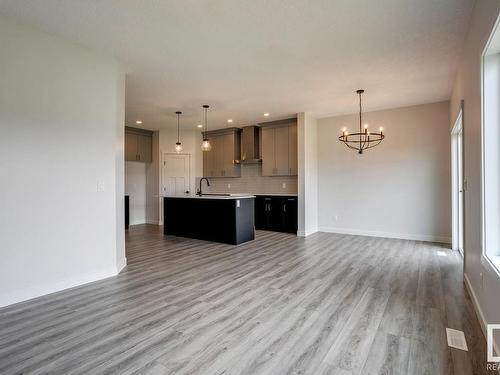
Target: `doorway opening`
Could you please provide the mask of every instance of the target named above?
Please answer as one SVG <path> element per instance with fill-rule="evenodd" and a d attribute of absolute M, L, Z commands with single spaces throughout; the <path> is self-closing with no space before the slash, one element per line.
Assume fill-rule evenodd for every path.
<path fill-rule="evenodd" d="M 452 145 L 451 144 L 452 156 L 452 246 L 453 250 L 458 250 L 463 257 L 464 253 L 464 241 L 465 237 L 464 230 L 465 226 L 464 222 L 465 218 L 465 188 L 466 182 L 464 178 L 464 142 L 463 119 L 463 101 L 460 110 L 451 133 Z"/>

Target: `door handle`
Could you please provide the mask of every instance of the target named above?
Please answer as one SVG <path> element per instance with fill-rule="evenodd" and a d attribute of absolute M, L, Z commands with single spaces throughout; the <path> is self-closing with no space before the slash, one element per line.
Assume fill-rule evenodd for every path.
<path fill-rule="evenodd" d="M 286 204 L 284 204 L 283 207 L 283 212 L 286 213 L 287 212 L 286 209 Z"/>

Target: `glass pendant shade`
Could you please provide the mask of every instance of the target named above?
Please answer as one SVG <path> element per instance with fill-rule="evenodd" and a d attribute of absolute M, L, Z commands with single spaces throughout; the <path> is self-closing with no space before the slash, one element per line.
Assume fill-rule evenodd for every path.
<path fill-rule="evenodd" d="M 179 153 L 182 151 L 182 145 L 180 141 L 180 115 L 183 113 L 179 111 L 176 112 L 177 118 L 177 132 L 178 137 L 177 141 L 175 145 L 175 150 L 178 154 Z"/>
<path fill-rule="evenodd" d="M 203 139 L 202 145 L 201 147 L 202 151 L 210 151 L 211 149 L 211 145 L 208 139 L 204 138 L 206 139 Z"/>
<path fill-rule="evenodd" d="M 201 147 L 202 151 L 206 152 L 211 150 L 211 145 L 209 139 L 208 139 L 206 134 L 208 130 L 207 115 L 207 111 L 209 107 L 209 105 L 203 105 L 204 111 L 205 123 L 204 132 L 203 136 L 204 135 L 203 141 Z"/>

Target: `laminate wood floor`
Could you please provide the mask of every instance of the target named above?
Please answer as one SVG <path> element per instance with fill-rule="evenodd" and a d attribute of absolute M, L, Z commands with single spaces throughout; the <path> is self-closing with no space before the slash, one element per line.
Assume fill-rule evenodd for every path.
<path fill-rule="evenodd" d="M 238 246 L 233 246 L 165 236 L 157 226 L 132 226 L 127 236 L 128 267 L 118 276 L 8 307 L 0 310 L 0 374 L 228 374 L 430 374 L 486 374 L 485 340 L 462 280 L 462 261 L 457 253 L 435 244 L 402 240 L 319 233 L 305 239 L 282 233 L 258 232 L 256 241 Z M 465 331 L 469 352 L 447 348 L 445 326 Z"/>

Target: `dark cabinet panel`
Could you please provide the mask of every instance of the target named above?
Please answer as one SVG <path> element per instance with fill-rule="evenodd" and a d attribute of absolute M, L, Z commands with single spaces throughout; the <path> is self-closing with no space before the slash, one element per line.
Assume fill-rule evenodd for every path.
<path fill-rule="evenodd" d="M 129 230 L 129 196 L 127 195 L 125 195 L 124 199 L 124 203 L 125 229 Z"/>
<path fill-rule="evenodd" d="M 282 206 L 283 210 L 283 225 L 284 231 L 291 233 L 297 233 L 298 210 L 297 199 L 296 197 L 290 197 L 288 198 L 283 198 L 283 202 Z"/>
<path fill-rule="evenodd" d="M 256 229 L 275 231 L 283 232 L 296 233 L 297 229 L 297 197 L 269 196 L 257 196 L 255 207 L 255 225 Z"/>
<path fill-rule="evenodd" d="M 265 229 L 266 227 L 266 221 L 267 209 L 266 202 L 262 196 L 257 196 L 255 199 L 255 225 L 256 229 Z"/>

